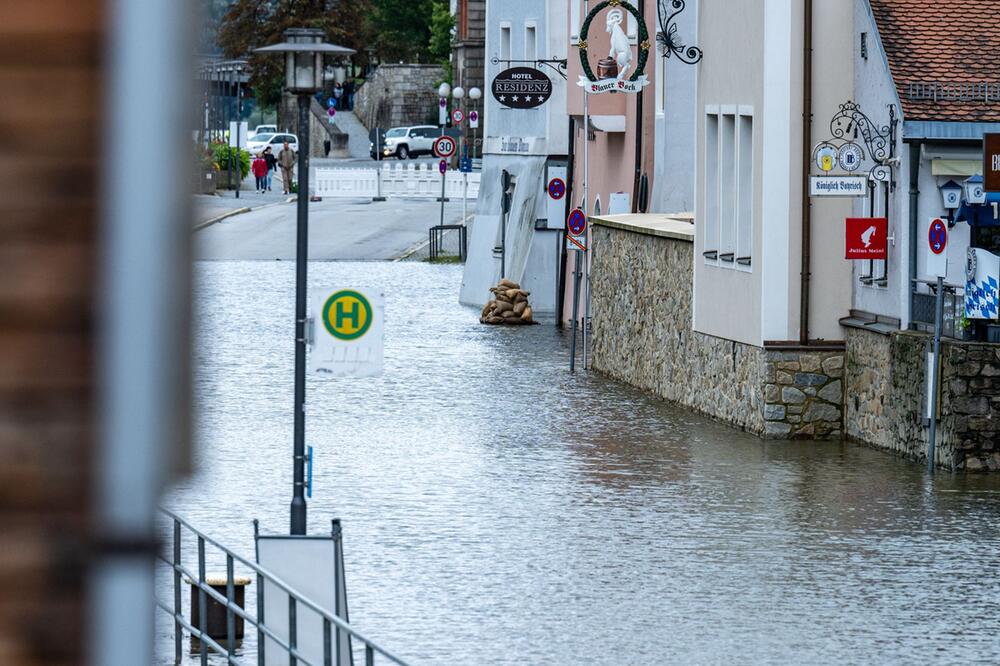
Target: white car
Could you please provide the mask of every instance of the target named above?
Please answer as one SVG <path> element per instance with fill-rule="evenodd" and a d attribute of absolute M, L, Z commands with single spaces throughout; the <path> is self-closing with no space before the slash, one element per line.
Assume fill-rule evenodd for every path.
<path fill-rule="evenodd" d="M 441 134 L 441 128 L 429 126 L 399 127 L 390 129 L 385 135 L 385 140 L 382 150 L 385 157 L 394 156 L 401 160 L 424 154 L 429 155 L 433 154 L 433 143 Z M 375 147 L 370 144 L 373 158 Z"/>
<path fill-rule="evenodd" d="M 298 152 L 298 139 L 294 134 L 278 133 L 273 134 L 268 133 L 255 136 L 247 141 L 247 149 L 251 154 L 255 155 L 261 152 L 270 145 L 275 156 L 282 150 L 284 141 L 288 141 L 292 150 Z"/>
<path fill-rule="evenodd" d="M 268 134 L 274 134 L 278 133 L 278 129 L 276 125 L 258 125 L 250 135 L 250 138 L 253 138 L 259 135 Z"/>

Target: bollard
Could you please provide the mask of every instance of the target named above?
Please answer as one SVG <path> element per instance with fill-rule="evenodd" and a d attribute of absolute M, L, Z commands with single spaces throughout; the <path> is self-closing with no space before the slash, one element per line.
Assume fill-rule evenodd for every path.
<path fill-rule="evenodd" d="M 207 600 L 207 634 L 214 639 L 227 639 L 227 616 L 226 607 L 208 595 Z M 245 610 L 245 589 L 251 582 L 251 578 L 246 576 L 235 576 L 233 580 L 234 584 L 234 602 L 241 610 Z M 197 581 L 186 578 L 185 582 L 191 586 L 191 624 L 195 627 L 200 627 L 200 615 L 198 605 L 198 592 Z M 206 577 L 206 583 L 225 598 L 227 592 L 227 580 L 225 575 L 214 575 Z M 235 638 L 240 639 L 244 638 L 244 619 L 235 614 Z"/>

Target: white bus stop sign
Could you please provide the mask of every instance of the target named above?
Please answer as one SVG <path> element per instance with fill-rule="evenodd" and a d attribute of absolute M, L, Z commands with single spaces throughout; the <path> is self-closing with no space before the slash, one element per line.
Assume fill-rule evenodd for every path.
<path fill-rule="evenodd" d="M 381 375 L 383 370 L 384 344 L 384 299 L 381 293 L 358 289 L 339 289 L 328 293 L 314 300 L 312 315 L 313 321 L 313 346 L 309 357 L 311 372 L 334 377 L 368 377 Z"/>

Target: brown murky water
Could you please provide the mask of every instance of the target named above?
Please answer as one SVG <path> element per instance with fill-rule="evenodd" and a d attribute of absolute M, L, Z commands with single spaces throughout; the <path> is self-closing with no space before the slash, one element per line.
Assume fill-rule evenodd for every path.
<path fill-rule="evenodd" d="M 765 443 L 595 375 L 567 373 L 566 339 L 549 325 L 505 330 L 477 325 L 477 312 L 456 305 L 461 267 L 374 263 L 313 264 L 310 277 L 313 287 L 378 286 L 387 294 L 386 373 L 379 379 L 310 381 L 307 439 L 316 449 L 315 492 L 310 504 L 310 529 L 322 533 L 336 515 L 343 519 L 352 624 L 415 664 L 996 663 L 999 648 L 1000 480 L 926 475 L 921 466 L 845 443 Z M 253 555 L 252 517 L 268 531 L 287 530 L 291 477 L 293 264 L 221 262 L 197 265 L 197 474 L 172 493 L 166 504 L 247 556 Z M 156 645 L 165 662 L 172 656 L 172 628 L 161 612 Z"/>

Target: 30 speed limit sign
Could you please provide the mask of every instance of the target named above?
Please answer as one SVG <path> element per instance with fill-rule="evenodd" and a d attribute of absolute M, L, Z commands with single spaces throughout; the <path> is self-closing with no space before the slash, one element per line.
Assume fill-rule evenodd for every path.
<path fill-rule="evenodd" d="M 452 137 L 446 136 L 441 136 L 435 140 L 433 146 L 434 154 L 440 158 L 449 158 L 455 154 L 457 149 L 456 141 Z"/>

